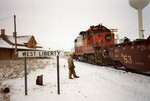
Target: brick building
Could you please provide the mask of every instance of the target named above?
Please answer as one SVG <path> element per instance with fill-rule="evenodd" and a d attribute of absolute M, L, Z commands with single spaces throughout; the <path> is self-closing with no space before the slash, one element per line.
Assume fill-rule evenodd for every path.
<path fill-rule="evenodd" d="M 1 29 L 0 42 L 0 60 L 13 59 L 17 59 L 17 57 L 19 56 L 15 55 L 15 35 L 14 32 L 12 36 L 8 35 L 5 34 L 5 30 L 3 29 Z M 17 51 L 21 51 L 34 50 L 41 49 L 42 47 L 38 45 L 33 35 L 28 35 L 30 36 L 18 36 L 16 37 L 17 41 Z"/>

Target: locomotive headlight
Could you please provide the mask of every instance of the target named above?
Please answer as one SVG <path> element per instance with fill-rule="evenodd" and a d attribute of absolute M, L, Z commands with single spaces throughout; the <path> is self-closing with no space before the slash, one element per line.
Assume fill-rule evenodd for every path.
<path fill-rule="evenodd" d="M 108 42 L 112 41 L 111 40 L 111 36 L 112 35 L 108 34 L 105 36 L 105 40 Z"/>

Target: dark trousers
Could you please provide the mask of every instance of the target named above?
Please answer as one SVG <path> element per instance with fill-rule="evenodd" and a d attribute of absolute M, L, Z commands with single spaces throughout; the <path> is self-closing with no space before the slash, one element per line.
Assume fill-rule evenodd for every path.
<path fill-rule="evenodd" d="M 72 78 L 72 74 L 74 77 L 77 77 L 76 73 L 74 69 L 75 68 L 71 68 L 70 70 L 69 68 L 69 78 Z"/>

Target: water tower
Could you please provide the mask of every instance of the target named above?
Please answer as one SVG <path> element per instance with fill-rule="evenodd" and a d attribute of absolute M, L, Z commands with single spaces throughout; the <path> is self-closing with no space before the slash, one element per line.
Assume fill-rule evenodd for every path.
<path fill-rule="evenodd" d="M 138 14 L 139 28 L 139 38 L 142 39 L 144 38 L 143 32 L 143 28 L 142 17 L 142 9 L 148 5 L 150 1 L 150 0 L 129 0 L 129 2 L 130 6 L 136 9 L 137 11 L 138 9 Z"/>

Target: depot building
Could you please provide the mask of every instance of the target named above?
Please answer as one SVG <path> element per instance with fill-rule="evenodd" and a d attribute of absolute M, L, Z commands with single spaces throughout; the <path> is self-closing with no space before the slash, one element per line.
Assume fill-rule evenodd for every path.
<path fill-rule="evenodd" d="M 18 57 L 15 52 L 15 33 L 14 33 L 11 35 L 6 35 L 5 33 L 5 29 L 1 29 L 0 38 L 0 60 L 5 60 L 14 59 L 18 59 Z M 24 36 L 18 36 L 16 37 L 17 41 L 16 47 L 17 45 L 17 51 L 30 51 L 43 49 L 41 48 L 43 47 L 39 45 L 36 40 L 34 36 L 32 35 L 28 35 Z"/>

